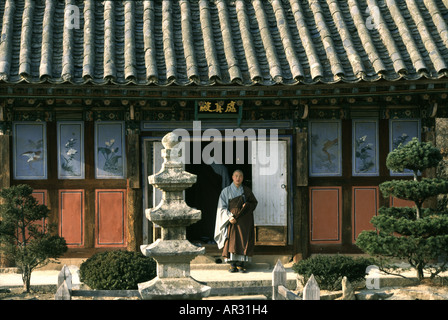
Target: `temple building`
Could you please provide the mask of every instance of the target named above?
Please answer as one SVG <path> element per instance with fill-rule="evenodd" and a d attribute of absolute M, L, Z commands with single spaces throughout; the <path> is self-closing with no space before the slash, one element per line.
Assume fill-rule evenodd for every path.
<path fill-rule="evenodd" d="M 69 249 L 65 257 L 88 257 L 98 251 L 116 249 L 139 250 L 140 245 L 154 242 L 160 235 L 160 228 L 147 220 L 144 211 L 160 202 L 160 192 L 149 185 L 147 177 L 161 169 L 162 136 L 177 129 L 189 136 L 182 140 L 191 152 L 184 154 L 185 170 L 197 175 L 197 183 L 184 193 L 189 206 L 202 209 L 202 220 L 187 229 L 188 240 L 205 246 L 207 255 L 220 256 L 213 238 L 217 199 L 232 170 L 240 169 L 259 202 L 255 214 L 255 254 L 260 255 L 286 255 L 297 260 L 315 253 L 362 253 L 355 243 L 359 232 L 373 228 L 369 221 L 381 206 L 406 206 L 406 202 L 383 197 L 377 186 L 383 181 L 412 176 L 407 173 L 390 172 L 386 166 L 386 156 L 391 150 L 415 137 L 423 141 L 432 141 L 445 153 L 447 149 L 448 85 L 448 2 L 440 0 L 149 0 L 98 1 L 88 0 L 0 0 L 0 188 L 26 183 L 32 187 L 37 198 L 51 209 L 49 221 L 58 224 L 58 233 L 66 239 Z M 263 156 L 277 154 L 271 165 L 260 160 Z M 222 144 L 222 152 L 209 153 L 213 143 Z M 203 156 L 210 154 L 217 160 L 214 165 Z"/>

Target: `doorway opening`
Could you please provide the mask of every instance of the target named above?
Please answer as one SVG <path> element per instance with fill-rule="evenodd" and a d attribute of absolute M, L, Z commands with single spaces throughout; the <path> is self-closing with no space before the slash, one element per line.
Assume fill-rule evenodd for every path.
<path fill-rule="evenodd" d="M 222 189 L 226 187 L 232 183 L 231 174 L 236 170 L 241 170 L 244 174 L 244 179 L 243 184 L 252 189 L 252 166 L 249 160 L 250 153 L 248 140 L 244 141 L 244 157 L 236 152 L 237 146 L 241 141 L 233 142 L 233 157 L 232 161 L 224 161 L 226 158 L 226 148 L 222 148 L 222 164 L 209 164 L 205 163 L 201 156 L 201 163 L 197 164 L 193 164 L 192 155 L 190 151 L 190 162 L 184 166 L 186 171 L 197 175 L 197 182 L 191 187 L 185 190 L 185 201 L 190 207 L 198 209 L 202 211 L 201 220 L 187 227 L 187 238 L 190 242 L 201 245 L 208 244 L 215 244 L 214 239 L 214 233 L 218 200 Z M 209 142 L 201 142 L 201 153 L 204 148 Z"/>
<path fill-rule="evenodd" d="M 258 201 L 258 205 L 254 214 L 254 221 L 256 232 L 256 245 L 286 245 L 292 242 L 292 213 L 291 172 L 292 159 L 287 155 L 291 154 L 291 137 L 283 137 L 277 141 L 275 140 L 268 143 L 246 139 L 234 139 L 232 143 L 222 148 L 222 159 L 224 163 L 219 170 L 213 170 L 212 166 L 203 161 L 200 154 L 196 164 L 192 158 L 192 150 L 197 159 L 199 153 L 204 151 L 204 156 L 215 150 L 205 149 L 211 142 L 202 142 L 198 151 L 193 149 L 192 143 L 199 143 L 194 139 L 183 141 L 190 144 L 184 156 L 188 156 L 189 161 L 185 161 L 184 170 L 197 175 L 197 182 L 184 191 L 184 198 L 188 206 L 202 210 L 202 219 L 187 228 L 187 239 L 193 243 L 201 245 L 214 243 L 213 239 L 219 195 L 223 188 L 221 171 L 227 170 L 228 176 L 228 184 L 232 183 L 231 176 L 235 169 L 243 170 L 244 176 L 244 185 L 251 188 Z M 162 168 L 163 159 L 161 153 L 163 147 L 159 138 L 149 138 L 144 140 L 144 166 L 145 177 L 157 172 Z M 154 208 L 159 204 L 162 198 L 162 191 L 146 183 L 144 183 L 144 201 L 145 208 Z M 161 237 L 161 227 L 153 224 L 144 216 L 143 226 L 144 243 L 152 243 Z"/>

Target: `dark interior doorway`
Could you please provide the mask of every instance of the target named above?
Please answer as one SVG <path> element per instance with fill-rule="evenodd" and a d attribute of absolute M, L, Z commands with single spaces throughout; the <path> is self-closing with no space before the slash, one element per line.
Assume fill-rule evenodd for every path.
<path fill-rule="evenodd" d="M 201 220 L 187 228 L 187 239 L 193 243 L 202 244 L 214 244 L 214 232 L 217 206 L 220 194 L 226 183 L 222 182 L 227 180 L 229 186 L 232 181 L 231 176 L 234 171 L 238 169 L 243 171 L 244 175 L 244 184 L 249 187 L 252 187 L 251 178 L 252 174 L 251 169 L 251 165 L 248 156 L 248 142 L 244 140 L 244 158 L 236 153 L 236 144 L 234 141 L 233 152 L 233 159 L 232 163 L 224 163 L 225 155 L 225 148 L 223 147 L 223 155 L 222 160 L 223 164 L 211 165 L 204 163 L 202 158 L 200 164 L 192 164 L 192 158 L 190 164 L 186 164 L 185 169 L 186 171 L 197 175 L 197 181 L 192 187 L 185 190 L 185 199 L 187 204 L 191 207 L 196 208 L 202 211 L 202 216 Z M 236 163 L 238 159 L 244 159 L 244 163 Z M 208 143 L 202 143 L 202 151 Z M 228 175 L 227 179 L 223 176 Z"/>

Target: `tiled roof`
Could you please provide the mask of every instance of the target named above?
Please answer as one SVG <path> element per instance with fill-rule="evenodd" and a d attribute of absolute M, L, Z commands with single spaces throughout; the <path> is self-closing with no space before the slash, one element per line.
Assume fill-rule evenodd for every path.
<path fill-rule="evenodd" d="M 0 82 L 58 83 L 131 84 L 183 85 L 196 84 L 202 86 L 218 84 L 248 85 L 299 84 L 348 82 L 429 78 L 434 80 L 448 75 L 448 0 L 220 0 L 147 0 L 143 1 L 55 0 L 0 0 Z M 70 4 L 79 8 L 79 28 L 68 28 L 77 24 L 75 11 L 65 10 Z"/>

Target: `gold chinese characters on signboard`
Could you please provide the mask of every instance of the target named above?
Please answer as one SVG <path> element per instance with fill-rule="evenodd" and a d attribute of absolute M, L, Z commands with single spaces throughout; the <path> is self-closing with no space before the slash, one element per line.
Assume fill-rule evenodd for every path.
<path fill-rule="evenodd" d="M 202 113 L 216 113 L 233 114 L 237 114 L 238 112 L 238 107 L 237 102 L 233 101 L 228 102 L 227 104 L 223 101 L 218 101 L 214 103 L 211 102 L 201 101 L 199 102 L 198 103 L 199 109 L 198 111 Z"/>

